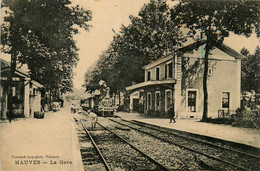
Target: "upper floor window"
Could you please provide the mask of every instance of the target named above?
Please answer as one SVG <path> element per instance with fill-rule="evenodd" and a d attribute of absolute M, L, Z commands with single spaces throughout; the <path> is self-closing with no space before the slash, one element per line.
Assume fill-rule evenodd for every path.
<path fill-rule="evenodd" d="M 213 71 L 212 68 L 208 68 L 208 75 L 212 75 Z"/>
<path fill-rule="evenodd" d="M 156 69 L 156 80 L 159 80 L 160 71 L 159 67 L 157 68 Z"/>
<path fill-rule="evenodd" d="M 165 65 L 165 79 L 169 78 L 173 78 L 173 71 L 172 62 L 171 62 Z"/>
<path fill-rule="evenodd" d="M 148 71 L 147 76 L 147 81 L 150 81 L 151 79 L 151 71 Z"/>

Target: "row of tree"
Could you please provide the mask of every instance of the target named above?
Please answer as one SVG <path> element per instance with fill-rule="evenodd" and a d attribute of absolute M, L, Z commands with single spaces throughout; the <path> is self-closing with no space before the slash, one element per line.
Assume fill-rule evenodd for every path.
<path fill-rule="evenodd" d="M 198 42 L 204 35 L 205 45 L 205 51 L 203 64 L 204 68 L 203 79 L 204 107 L 203 118 L 207 118 L 208 95 L 207 90 L 208 56 L 211 50 L 218 45 L 223 43 L 224 39 L 229 36 L 231 31 L 237 35 L 243 35 L 248 37 L 255 31 L 258 37 L 260 36 L 259 24 L 260 12 L 260 3 L 256 1 L 244 1 L 240 0 L 226 1 L 207 1 L 181 0 L 175 5 L 170 7 L 167 0 L 151 0 L 151 2 L 143 6 L 139 12 L 138 16 L 129 16 L 131 23 L 127 26 L 122 26 L 119 33 L 115 33 L 114 37 L 107 50 L 101 54 L 95 66 L 88 70 L 85 77 L 86 81 L 86 91 L 92 91 L 96 89 L 100 80 L 104 80 L 111 89 L 112 93 L 124 92 L 126 86 L 143 81 L 144 75 L 142 67 L 152 61 L 173 52 L 176 47 L 183 46 L 186 41 L 190 39 Z"/>
<path fill-rule="evenodd" d="M 72 90 L 73 85 L 72 81 L 73 75 L 73 69 L 76 65 L 78 60 L 78 49 L 75 44 L 75 40 L 73 39 L 73 35 L 77 34 L 79 26 L 87 31 L 90 26 L 86 23 L 91 20 L 91 11 L 83 9 L 78 6 L 73 6 L 69 0 L 3 0 L 1 6 L 2 10 L 5 11 L 4 19 L 1 28 L 1 49 L 3 52 L 11 54 L 11 75 L 13 75 L 17 64 L 27 64 L 32 78 L 43 84 L 46 90 L 54 92 L 60 90 L 64 92 Z"/>

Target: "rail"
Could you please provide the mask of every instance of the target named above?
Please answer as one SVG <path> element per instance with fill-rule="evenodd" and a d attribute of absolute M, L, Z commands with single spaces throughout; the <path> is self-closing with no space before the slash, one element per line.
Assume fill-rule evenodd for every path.
<path fill-rule="evenodd" d="M 216 157 L 215 156 L 204 153 L 197 150 L 195 150 L 186 146 L 182 145 L 178 143 L 173 142 L 164 138 L 162 138 L 153 134 L 149 133 L 133 127 L 119 122 L 112 119 L 108 119 L 110 120 L 121 125 L 126 126 L 132 129 L 145 134 L 148 135 L 152 136 L 153 137 L 168 143 L 181 147 L 185 149 L 196 153 L 199 154 L 203 155 L 207 157 L 215 160 L 218 161 L 225 163 L 240 169 L 245 170 L 250 170 L 244 167 L 228 161 L 224 160 L 220 158 Z"/>
<path fill-rule="evenodd" d="M 103 156 L 101 152 L 97 146 L 94 140 L 87 129 L 82 123 L 80 119 L 79 123 L 80 122 L 85 132 L 86 132 L 90 139 L 93 145 L 97 151 L 105 166 L 108 171 L 112 171 L 110 167 L 107 162 Z"/>
<path fill-rule="evenodd" d="M 110 132 L 123 141 L 129 145 L 134 149 L 139 152 L 144 156 L 146 157 L 152 162 L 160 167 L 164 170 L 171 171 L 171 169 L 166 166 L 165 166 L 155 159 L 144 152 L 135 146 L 131 143 L 126 140 L 122 137 L 116 133 L 114 132 L 110 129 L 104 126 L 98 122 L 96 123 L 99 125 Z"/>

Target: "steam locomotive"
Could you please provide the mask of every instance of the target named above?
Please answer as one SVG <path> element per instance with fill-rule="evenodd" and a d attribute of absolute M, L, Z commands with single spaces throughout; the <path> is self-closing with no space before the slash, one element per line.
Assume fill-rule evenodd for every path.
<path fill-rule="evenodd" d="M 100 95 L 95 95 L 85 100 L 81 105 L 84 111 L 90 110 L 95 113 L 99 116 L 108 117 L 112 117 L 114 116 L 114 112 L 116 108 L 115 107 L 113 104 L 112 98 L 110 98 L 109 94 L 109 90 L 106 91 L 106 95 L 105 97 Z"/>

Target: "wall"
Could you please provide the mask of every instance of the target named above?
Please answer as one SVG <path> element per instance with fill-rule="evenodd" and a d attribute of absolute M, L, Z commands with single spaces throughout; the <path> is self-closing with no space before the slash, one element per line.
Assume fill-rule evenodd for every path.
<path fill-rule="evenodd" d="M 212 51 L 212 55 L 208 56 L 213 60 L 209 60 L 209 68 L 212 68 L 212 75 L 208 75 L 208 113 L 208 117 L 218 117 L 218 110 L 222 108 L 222 92 L 230 92 L 230 110 L 236 110 L 240 105 L 240 71 L 241 65 L 240 61 L 237 62 L 234 58 L 229 56 L 217 49 Z M 201 118 L 203 111 L 203 73 L 204 69 L 203 64 L 203 59 L 189 58 L 189 62 L 188 69 L 184 67 L 180 68 L 180 67 L 177 68 L 178 76 L 182 75 L 181 76 L 181 80 L 177 78 L 177 82 L 175 86 L 176 94 L 181 94 L 180 96 L 176 96 L 176 100 L 180 103 L 177 108 L 177 112 L 180 118 L 188 118 L 192 117 L 197 118 Z M 188 112 L 187 96 L 187 91 L 191 89 L 197 91 L 197 98 L 196 100 L 197 104 L 197 108 L 196 112 Z M 184 69 L 181 74 L 180 69 Z M 220 60 L 222 56 L 224 58 Z M 180 90 L 180 86 L 181 88 L 181 93 Z"/>

